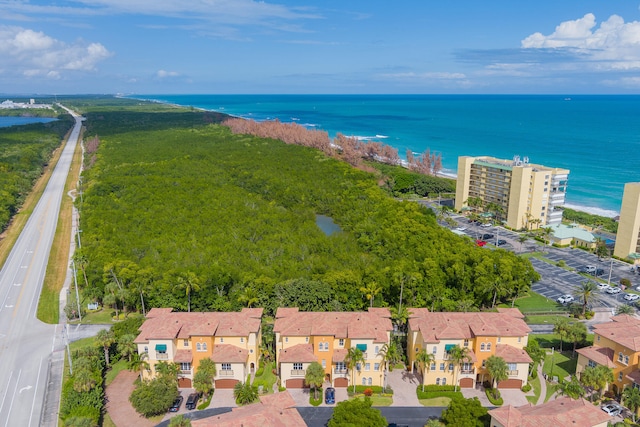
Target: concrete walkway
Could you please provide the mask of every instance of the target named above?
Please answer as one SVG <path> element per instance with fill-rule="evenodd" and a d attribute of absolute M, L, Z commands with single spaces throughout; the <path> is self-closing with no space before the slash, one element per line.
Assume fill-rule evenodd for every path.
<path fill-rule="evenodd" d="M 536 404 L 536 405 L 540 405 L 544 403 L 545 403 L 545 401 L 547 390 L 547 383 L 544 377 L 542 366 L 538 366 L 538 378 L 541 386 L 541 390 L 540 395 Z M 549 399 L 551 400 L 554 398 L 552 397 Z"/>
<path fill-rule="evenodd" d="M 418 377 L 414 374 L 403 369 L 394 369 L 393 371 L 387 373 L 387 384 L 393 389 L 393 400 L 392 407 L 412 407 L 421 406 L 418 400 L 416 390 L 417 386 L 421 384 Z"/>

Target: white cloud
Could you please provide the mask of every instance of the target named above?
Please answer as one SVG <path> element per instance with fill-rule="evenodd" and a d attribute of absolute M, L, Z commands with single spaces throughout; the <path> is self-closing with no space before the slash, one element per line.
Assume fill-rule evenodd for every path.
<path fill-rule="evenodd" d="M 71 44 L 55 39 L 43 33 L 19 27 L 0 26 L 0 54 L 3 58 L 3 62 L 17 73 L 26 76 L 44 76 L 55 79 L 62 78 L 62 70 L 93 71 L 98 63 L 112 55 L 101 43 L 86 43 L 82 41 L 77 41 Z"/>
<path fill-rule="evenodd" d="M 178 77 L 180 73 L 173 71 L 159 70 L 157 73 L 157 77 L 162 79 L 163 78 L 174 77 Z"/>
<path fill-rule="evenodd" d="M 556 27 L 554 32 L 548 35 L 537 32 L 520 41 L 523 49 L 571 49 L 584 61 L 592 62 L 592 69 L 605 70 L 615 69 L 620 70 L 639 68 L 640 58 L 640 22 L 636 21 L 625 23 L 623 18 L 617 15 L 612 15 L 598 26 L 595 15 L 587 13 L 580 19 L 562 22 Z"/>
<path fill-rule="evenodd" d="M 461 73 L 437 72 L 427 72 L 423 73 L 405 72 L 407 73 L 402 73 L 384 74 L 383 77 L 394 79 L 400 79 L 407 80 L 405 79 L 416 80 L 457 80 L 466 78 L 465 74 Z"/>

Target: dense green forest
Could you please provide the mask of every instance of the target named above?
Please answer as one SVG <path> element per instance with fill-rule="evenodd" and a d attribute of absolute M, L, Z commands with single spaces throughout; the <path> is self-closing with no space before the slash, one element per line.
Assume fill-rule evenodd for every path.
<path fill-rule="evenodd" d="M 453 179 L 417 173 L 400 166 L 396 166 L 380 163 L 368 163 L 374 168 L 380 171 L 384 178 L 384 183 L 389 190 L 395 195 L 400 196 L 413 194 L 423 197 L 435 197 L 446 194 L 455 194 L 456 188 L 456 181 Z"/>
<path fill-rule="evenodd" d="M 0 232 L 4 231 L 13 215 L 17 212 L 28 193 L 48 162 L 55 148 L 59 146 L 64 135 L 73 125 L 73 119 L 68 114 L 59 116 L 59 120 L 47 123 L 38 123 L 26 125 L 0 128 Z"/>
<path fill-rule="evenodd" d="M 114 101 L 79 106 L 87 118 L 87 139 L 97 151 L 83 176 L 83 197 L 80 203 L 82 250 L 75 255 L 85 296 L 123 310 L 138 310 L 155 306 L 168 306 L 183 310 L 235 310 L 243 306 L 264 306 L 269 314 L 280 305 L 298 305 L 304 310 L 356 310 L 368 307 L 371 295 L 375 305 L 397 305 L 402 288 L 403 304 L 446 310 L 484 308 L 524 293 L 537 276 L 529 262 L 506 251 L 481 248 L 437 225 L 433 212 L 416 203 L 396 201 L 385 189 L 377 175 L 354 168 L 315 149 L 252 136 L 232 134 L 228 128 L 219 124 L 223 117 L 210 113 L 162 108 L 157 105 Z M 329 215 L 344 231 L 326 236 L 315 223 L 316 214 Z"/>

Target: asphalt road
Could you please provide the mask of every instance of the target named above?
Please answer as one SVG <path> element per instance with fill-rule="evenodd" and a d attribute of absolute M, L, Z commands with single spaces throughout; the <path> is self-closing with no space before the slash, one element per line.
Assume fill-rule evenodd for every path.
<path fill-rule="evenodd" d="M 61 327 L 42 323 L 36 317 L 37 306 L 56 226 L 65 183 L 81 127 L 81 117 L 75 116 L 75 126 L 43 194 L 0 272 L 0 368 L 0 426 L 39 426 L 41 420 L 45 389 L 48 379 L 50 357 L 60 346 L 59 334 Z"/>

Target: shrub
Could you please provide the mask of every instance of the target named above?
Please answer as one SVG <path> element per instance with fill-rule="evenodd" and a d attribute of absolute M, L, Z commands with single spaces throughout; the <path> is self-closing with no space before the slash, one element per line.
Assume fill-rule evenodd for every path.
<path fill-rule="evenodd" d="M 531 376 L 531 379 L 535 379 L 539 376 L 538 375 L 537 369 L 533 369 Z"/>
<path fill-rule="evenodd" d="M 631 287 L 631 281 L 629 279 L 625 278 L 621 278 L 620 280 L 620 284 L 626 287 L 626 288 Z"/>
<path fill-rule="evenodd" d="M 364 390 L 364 395 L 368 397 L 371 397 L 373 394 L 373 390 L 370 388 L 368 388 Z"/>
<path fill-rule="evenodd" d="M 323 401 L 323 390 L 319 386 L 318 391 L 318 399 L 314 399 L 314 392 L 310 391 L 309 403 L 313 406 L 319 406 Z"/>
<path fill-rule="evenodd" d="M 532 388 L 532 386 L 528 383 L 523 386 L 522 386 L 521 390 L 526 393 L 527 392 L 529 392 Z"/>
<path fill-rule="evenodd" d="M 564 260 L 560 260 L 557 262 L 557 266 L 562 268 L 566 266 L 566 262 Z"/>
<path fill-rule="evenodd" d="M 379 394 L 384 392 L 389 393 L 393 393 L 390 387 L 386 387 L 388 388 L 384 390 L 382 386 L 372 386 L 356 385 L 355 390 L 355 394 L 363 394 L 365 393 L 367 389 L 372 391 L 372 393 L 374 393 Z M 353 386 L 349 386 L 347 391 L 353 391 Z"/>
<path fill-rule="evenodd" d="M 264 373 L 264 368 L 262 367 L 260 368 L 256 371 L 256 372 L 255 376 L 258 377 L 262 376 Z"/>
<path fill-rule="evenodd" d="M 134 390 L 129 398 L 132 405 L 136 411 L 146 417 L 162 414 L 167 411 L 175 399 L 178 395 L 177 385 L 172 381 L 168 381 L 161 379 L 155 379 L 147 383 L 142 383 Z"/>
<path fill-rule="evenodd" d="M 429 399 L 439 397 L 448 397 L 452 399 L 463 398 L 462 392 L 458 391 L 454 391 L 454 386 L 425 386 L 425 392 L 422 391 L 422 385 L 416 387 L 416 392 L 419 399 Z"/>
<path fill-rule="evenodd" d="M 595 314 L 594 311 L 587 311 L 585 314 L 585 318 L 588 320 L 593 318 L 594 314 Z"/>
<path fill-rule="evenodd" d="M 498 389 L 486 388 L 485 391 L 487 397 L 492 404 L 496 406 L 500 406 L 503 404 L 503 400 L 501 397 L 500 392 Z"/>

